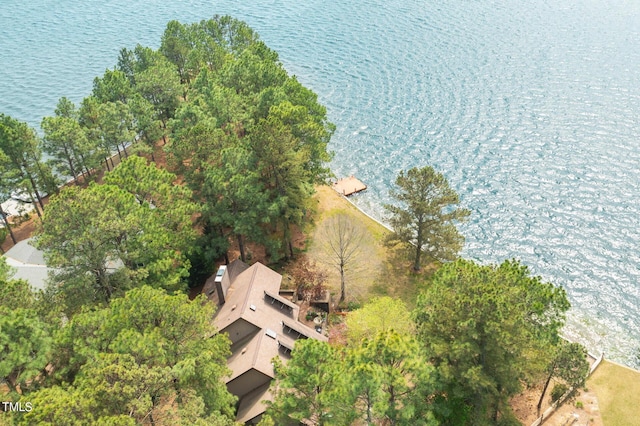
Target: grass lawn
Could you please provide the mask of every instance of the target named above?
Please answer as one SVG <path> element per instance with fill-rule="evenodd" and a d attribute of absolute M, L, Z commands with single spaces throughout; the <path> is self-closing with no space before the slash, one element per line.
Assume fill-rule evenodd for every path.
<path fill-rule="evenodd" d="M 363 225 L 366 230 L 366 240 L 346 276 L 346 302 L 364 303 L 372 297 L 384 295 L 401 298 L 410 307 L 414 306 L 415 297 L 423 280 L 423 276 L 410 274 L 410 264 L 400 252 L 386 247 L 384 241 L 389 231 L 382 225 L 368 217 L 342 196 L 328 186 L 318 186 L 314 198 L 317 209 L 314 216 L 313 228 L 304 230 L 309 237 L 306 255 L 328 273 L 327 284 L 333 295 L 334 301 L 338 301 L 340 294 L 340 278 L 338 270 L 331 265 L 331 258 L 323 241 L 322 230 L 326 220 L 338 214 L 344 214 L 355 222 Z"/>
<path fill-rule="evenodd" d="M 638 395 L 640 395 L 640 372 L 604 360 L 587 382 L 587 387 L 597 395 L 599 407 L 604 425 L 628 425 L 639 424 L 640 414 L 640 405 L 638 402 Z"/>

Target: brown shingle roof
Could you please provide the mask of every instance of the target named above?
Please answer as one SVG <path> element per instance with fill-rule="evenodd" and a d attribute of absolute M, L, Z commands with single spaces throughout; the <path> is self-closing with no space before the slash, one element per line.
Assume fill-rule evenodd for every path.
<path fill-rule="evenodd" d="M 233 372 L 226 383 L 234 389 L 243 388 L 242 393 L 237 395 L 240 400 L 238 415 L 238 421 L 247 421 L 264 412 L 264 407 L 259 396 L 267 393 L 256 391 L 266 385 L 267 390 L 270 379 L 274 377 L 272 361 L 274 357 L 284 355 L 294 347 L 295 340 L 302 336 L 327 341 L 325 336 L 297 321 L 299 306 L 279 295 L 282 276 L 269 268 L 259 263 L 249 266 L 239 261 L 234 261 L 225 269 L 231 281 L 225 297 L 225 303 L 220 306 L 214 317 L 214 323 L 220 332 L 230 331 L 232 344 L 228 365 Z M 215 295 L 214 276 L 206 282 L 212 286 Z M 217 302 L 218 298 L 210 298 Z"/>
<path fill-rule="evenodd" d="M 240 399 L 238 407 L 236 420 L 240 423 L 245 423 L 253 419 L 262 414 L 266 411 L 267 407 L 263 401 L 269 401 L 273 400 L 273 396 L 270 391 L 270 384 L 267 383 L 245 395 Z"/>
<path fill-rule="evenodd" d="M 228 326 L 240 318 L 258 326 L 261 326 L 269 322 L 269 317 L 272 312 L 270 308 L 267 312 L 264 300 L 264 291 L 275 292 L 279 291 L 282 276 L 269 268 L 259 263 L 257 263 L 239 273 L 233 280 L 226 297 L 226 303 L 220 307 L 216 315 L 215 320 L 216 325 L 221 332 Z"/>

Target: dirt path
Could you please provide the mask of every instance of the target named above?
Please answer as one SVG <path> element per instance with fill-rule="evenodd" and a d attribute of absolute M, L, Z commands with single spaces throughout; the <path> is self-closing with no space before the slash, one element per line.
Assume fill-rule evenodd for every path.
<path fill-rule="evenodd" d="M 12 226 L 12 229 L 17 242 L 27 239 L 32 236 L 35 232 L 37 225 L 39 221 L 35 212 L 33 212 L 29 220 L 22 223 L 18 226 Z M 2 253 L 5 253 L 11 248 L 15 245 L 9 235 L 7 236 L 0 246 L 2 250 Z"/>

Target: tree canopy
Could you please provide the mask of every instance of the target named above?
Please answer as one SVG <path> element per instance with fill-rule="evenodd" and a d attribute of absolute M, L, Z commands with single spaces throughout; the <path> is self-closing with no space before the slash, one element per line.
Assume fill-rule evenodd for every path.
<path fill-rule="evenodd" d="M 45 208 L 41 197 L 46 193 L 52 193 L 57 191 L 57 183 L 50 169 L 42 161 L 42 154 L 37 135 L 27 124 L 4 114 L 0 114 L 0 168 L 4 169 L 2 174 L 3 184 L 11 187 L 14 191 L 24 193 L 33 204 L 38 215 L 42 214 L 38 208 Z"/>
<path fill-rule="evenodd" d="M 12 417 L 19 424 L 138 424 L 231 425 L 235 401 L 224 384 L 230 342 L 210 325 L 214 309 L 200 297 L 190 303 L 184 293 L 187 276 L 207 277 L 217 258 L 226 254 L 232 240 L 237 242 L 242 260 L 249 260 L 247 241 L 264 245 L 271 260 L 294 256 L 292 230 L 308 221 L 313 185 L 329 176 L 327 146 L 335 129 L 315 94 L 287 73 L 277 57 L 245 23 L 224 15 L 192 24 L 169 21 L 157 51 L 140 45 L 121 51 L 117 66 L 95 79 L 92 93 L 77 107 L 62 97 L 53 116 L 42 119 L 43 139 L 26 124 L 0 113 L 0 202 L 17 190 L 43 209 L 42 195 L 57 191 L 55 173 L 74 178 L 79 185 L 98 178 L 102 161 L 107 170 L 102 183 L 67 187 L 49 201 L 36 242 L 53 271 L 47 292 L 34 294 L 24 281 L 11 279 L 11 271 L 0 257 L 0 379 L 7 383 L 13 400 L 29 401 L 39 409 Z M 338 347 L 312 339 L 298 340 L 287 364 L 274 360 L 277 381 L 268 416 L 277 423 L 426 425 L 437 424 L 508 424 L 512 419 L 507 402 L 523 383 L 556 377 L 572 386 L 582 386 L 585 368 L 583 347 L 564 343 L 557 337 L 569 305 L 562 290 L 533 276 L 517 260 L 486 266 L 456 258 L 465 240 L 455 227 L 470 215 L 444 177 L 429 166 L 400 172 L 391 193 L 398 205 L 385 205 L 393 231 L 392 239 L 411 250 L 414 271 L 420 270 L 424 260 L 446 262 L 426 283 L 410 319 L 405 303 L 384 296 L 347 315 L 348 346 Z M 341 301 L 346 297 L 345 274 L 364 242 L 363 230 L 343 216 L 327 220 L 325 235 L 333 262 L 342 276 Z M 307 300 L 323 291 L 324 275 L 306 260 L 291 271 L 299 293 Z M 161 139 L 170 173 L 131 152 L 154 154 Z M 112 156 L 116 152 L 122 161 L 116 168 Z M 44 164 L 42 150 L 51 158 Z"/>
<path fill-rule="evenodd" d="M 42 224 L 42 229 L 37 239 L 37 246 L 44 250 L 48 266 L 52 268 L 51 279 L 58 285 L 70 312 L 85 304 L 106 302 L 132 287 L 147 284 L 173 291 L 183 289 L 189 266 L 186 254 L 195 236 L 190 219 L 196 208 L 190 201 L 190 192 L 186 188 L 173 185 L 174 175 L 150 165 L 141 157 L 131 157 L 119 165 L 111 174 L 106 176 L 104 185 L 92 184 L 84 190 L 74 187 L 66 188 L 56 197 L 52 198 Z"/>
<path fill-rule="evenodd" d="M 41 126 L 44 132 L 44 136 L 42 146 L 43 150 L 51 157 L 50 162 L 55 170 L 61 175 L 73 177 L 77 184 L 78 175 L 83 174 L 86 167 L 84 158 L 90 156 L 91 147 L 84 131 L 77 120 L 77 112 L 73 103 L 64 97 L 59 100 L 55 117 L 45 117 L 42 121 Z"/>
<path fill-rule="evenodd" d="M 327 343 L 310 339 L 297 341 L 290 360 L 285 366 L 276 358 L 276 369 L 275 398 L 267 413 L 276 424 L 297 424 L 304 421 L 319 425 L 332 425 L 365 424 L 414 425 L 436 425 L 432 411 L 431 402 L 435 387 L 433 367 L 426 362 L 418 342 L 410 336 L 400 334 L 390 329 L 375 334 L 371 339 L 364 339 L 356 345 L 344 349 L 335 348 Z"/>
<path fill-rule="evenodd" d="M 195 250 L 211 261 L 225 252 L 231 237 L 240 244 L 242 257 L 246 257 L 244 241 L 252 241 L 264 245 L 272 260 L 294 256 L 291 227 L 303 225 L 315 184 L 330 175 L 326 164 L 332 157 L 326 148 L 335 128 L 328 120 L 326 110 L 317 100 L 317 95 L 300 84 L 294 76 L 290 76 L 279 61 L 277 53 L 266 46 L 246 23 L 227 16 L 215 16 L 211 19 L 191 24 L 168 22 L 158 50 L 139 45 L 121 50 L 117 66 L 94 79 L 92 93 L 83 100 L 78 109 L 66 98 L 61 98 L 54 116 L 43 118 L 44 140 L 39 141 L 35 132 L 23 123 L 3 115 L 0 131 L 1 165 L 11 171 L 2 178 L 34 201 L 40 201 L 42 192 L 57 192 L 50 167 L 62 176 L 95 178 L 101 163 L 109 171 L 116 165 L 110 157 L 116 152 L 122 160 L 132 152 L 147 153 L 154 159 L 156 142 L 163 139 L 167 162 L 192 190 L 194 200 L 206 207 L 199 218 L 202 235 Z M 249 198 L 257 200 L 246 214 L 228 214 L 227 207 L 243 212 Z M 221 177 L 235 183 L 224 189 L 216 184 Z M 40 162 L 42 148 L 51 157 L 47 165 Z"/>
<path fill-rule="evenodd" d="M 265 224 L 271 221 L 270 205 L 267 195 L 255 169 L 255 159 L 250 151 L 241 147 L 230 147 L 223 149 L 220 153 L 220 165 L 213 167 L 208 167 L 205 176 L 205 180 L 202 192 L 206 201 L 203 210 L 203 214 L 209 224 L 228 231 L 237 241 L 241 259 L 244 263 L 247 258 L 245 246 L 245 238 L 264 244 L 268 243 L 268 235 Z"/>
<path fill-rule="evenodd" d="M 459 260 L 442 266 L 436 273 L 425 291 L 418 298 L 414 316 L 417 326 L 419 340 L 423 345 L 427 358 L 436 368 L 438 379 L 445 387 L 439 398 L 439 416 L 443 421 L 467 424 L 494 424 L 499 420 L 507 422 L 511 417 L 507 399 L 520 390 L 521 382 L 536 374 L 540 362 L 531 362 L 542 358 L 549 362 L 547 347 L 557 345 L 559 340 L 558 332 L 564 323 L 564 315 L 569 306 L 564 290 L 529 274 L 528 268 L 515 261 L 506 261 L 499 265 L 482 266 L 467 260 Z"/>
<path fill-rule="evenodd" d="M 348 424 L 344 416 L 349 414 L 344 409 L 349 403 L 338 393 L 346 387 L 346 382 L 341 382 L 342 386 L 336 383 L 344 379 L 340 366 L 338 351 L 326 343 L 313 339 L 304 339 L 296 342 L 292 357 L 285 366 L 278 358 L 274 359 L 276 376 L 275 400 L 270 409 L 270 416 L 276 420 L 276 424 L 297 424 L 304 419 L 318 425 L 331 425 Z"/>
<path fill-rule="evenodd" d="M 573 393 L 583 386 L 586 381 L 589 371 L 589 366 L 586 349 L 580 343 L 572 343 L 562 340 L 554 349 L 553 357 L 546 370 L 546 378 L 540 398 L 537 407 L 539 413 L 549 384 L 554 377 L 563 380 Z"/>
<path fill-rule="evenodd" d="M 331 159 L 326 147 L 335 127 L 327 120 L 326 109 L 317 102 L 317 96 L 287 74 L 274 51 L 270 50 L 246 24 L 226 16 L 218 17 L 190 25 L 170 21 L 164 34 L 160 50 L 175 66 L 182 81 L 186 86 L 184 99 L 169 122 L 170 136 L 166 149 L 169 163 L 185 176 L 185 180 L 210 213 L 202 215 L 204 233 L 203 246 L 215 246 L 222 228 L 242 246 L 245 239 L 265 244 L 273 259 L 294 254 L 291 239 L 291 226 L 302 224 L 313 190 L 311 185 L 328 175 L 325 163 Z M 225 218 L 220 209 L 225 205 L 238 206 L 252 193 L 257 202 L 246 212 L 259 222 L 248 227 L 247 220 L 236 215 Z M 224 172 L 225 182 L 234 182 L 223 189 L 218 183 Z M 266 234 L 277 235 L 278 239 L 265 239 Z M 122 64 L 137 62 L 126 60 Z"/>
<path fill-rule="evenodd" d="M 414 332 L 414 326 L 409 309 L 403 301 L 399 299 L 392 298 L 388 296 L 374 298 L 370 300 L 359 309 L 349 312 L 345 320 L 346 324 L 348 341 L 349 345 L 357 345 L 364 339 L 372 339 L 377 333 L 393 330 L 404 335 L 412 335 Z"/>
<path fill-rule="evenodd" d="M 421 168 L 413 168 L 405 172 L 401 171 L 397 177 L 395 183 L 398 188 L 390 191 L 390 195 L 400 202 L 400 206 L 385 204 L 384 207 L 389 213 L 388 219 L 393 230 L 390 241 L 397 241 L 409 245 L 409 250 L 413 251 L 413 270 L 420 271 L 423 253 L 432 261 L 450 261 L 455 259 L 458 253 L 462 249 L 464 238 L 455 227 L 456 223 L 464 221 L 470 214 L 469 210 L 455 207 L 459 204 L 459 198 L 455 191 L 451 189 L 445 177 L 429 166 Z"/>
<path fill-rule="evenodd" d="M 40 381 L 36 379 L 41 375 L 48 362 L 51 346 L 51 338 L 47 324 L 41 316 L 36 304 L 36 298 L 26 281 L 12 278 L 13 272 L 6 262 L 4 257 L 0 257 L 0 379 L 6 383 L 10 391 L 14 395 L 28 391 L 32 387 L 37 386 Z"/>
<path fill-rule="evenodd" d="M 39 318 L 35 310 L 21 307 L 17 308 L 2 304 L 0 308 L 0 377 L 7 385 L 12 393 L 22 393 L 28 390 L 30 386 L 36 385 L 36 379 L 41 375 L 47 364 L 51 343 L 51 338 L 48 332 L 46 324 Z M 7 283 L 0 281 L 0 286 L 4 291 Z"/>
<path fill-rule="evenodd" d="M 29 394 L 27 399 L 38 405 L 38 409 L 22 415 L 19 424 L 79 424 L 115 422 L 115 424 L 137 424 L 146 421 L 162 424 L 194 424 L 207 418 L 220 424 L 232 424 L 234 398 L 228 392 L 222 378 L 227 375 L 226 358 L 229 353 L 229 340 L 223 335 L 217 334 L 211 323 L 213 308 L 210 304 L 204 304 L 201 298 L 191 301 L 184 295 L 171 296 L 162 291 L 145 286 L 127 292 L 123 298 L 113 299 L 108 307 L 78 314 L 56 334 L 52 367 L 51 386 Z M 65 413 L 60 408 L 71 401 Z"/>

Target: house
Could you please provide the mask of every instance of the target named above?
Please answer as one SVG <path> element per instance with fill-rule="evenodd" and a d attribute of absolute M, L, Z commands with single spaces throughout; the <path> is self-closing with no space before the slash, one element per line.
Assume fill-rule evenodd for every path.
<path fill-rule="evenodd" d="M 250 266 L 237 260 L 227 265 L 221 266 L 215 275 L 209 278 L 205 284 L 203 291 L 211 301 L 217 305 L 214 323 L 220 333 L 226 333 L 231 341 L 231 355 L 228 359 L 228 366 L 233 372 L 226 382 L 229 391 L 238 397 L 237 414 L 237 421 L 248 424 L 257 424 L 267 407 L 262 401 L 271 399 L 269 389 L 271 381 L 274 377 L 274 370 L 271 360 L 278 355 L 284 362 L 289 358 L 296 340 L 310 338 L 327 341 L 324 335 L 298 321 L 299 306 L 280 295 L 281 275 L 260 263 L 256 263 Z"/>

